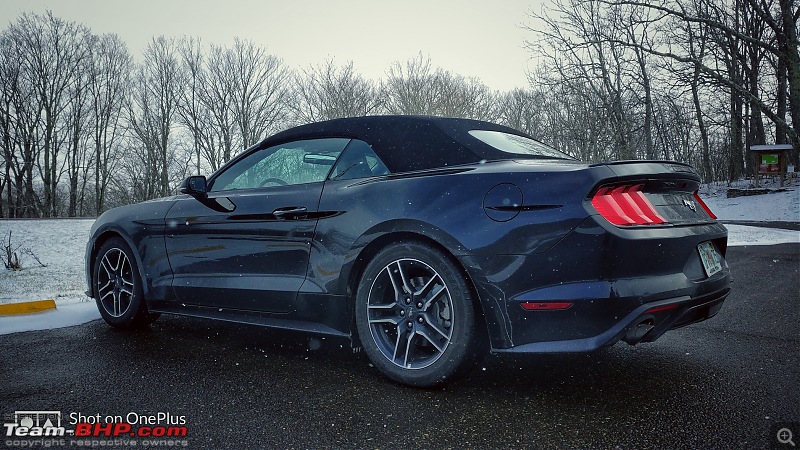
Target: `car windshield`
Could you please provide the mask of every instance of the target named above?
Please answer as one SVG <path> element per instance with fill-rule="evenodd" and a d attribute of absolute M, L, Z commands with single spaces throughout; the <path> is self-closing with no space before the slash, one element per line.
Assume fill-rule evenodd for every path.
<path fill-rule="evenodd" d="M 501 151 L 514 155 L 520 155 L 544 158 L 569 159 L 575 159 L 568 155 L 542 143 L 523 136 L 498 131 L 482 130 L 470 130 L 469 134 L 483 142 Z"/>

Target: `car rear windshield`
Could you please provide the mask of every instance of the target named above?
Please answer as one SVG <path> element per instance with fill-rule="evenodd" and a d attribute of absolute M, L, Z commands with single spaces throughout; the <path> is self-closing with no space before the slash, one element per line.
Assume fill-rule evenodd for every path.
<path fill-rule="evenodd" d="M 496 149 L 509 154 L 530 157 L 547 158 L 568 159 L 573 160 L 574 158 L 542 143 L 526 137 L 499 131 L 481 130 L 472 130 L 468 133 L 474 137 Z"/>

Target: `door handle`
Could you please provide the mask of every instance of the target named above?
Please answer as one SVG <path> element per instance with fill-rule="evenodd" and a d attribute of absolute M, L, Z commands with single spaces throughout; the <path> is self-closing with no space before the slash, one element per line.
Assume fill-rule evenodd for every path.
<path fill-rule="evenodd" d="M 279 220 L 294 220 L 307 218 L 308 212 L 306 207 L 286 207 L 282 208 L 279 208 L 273 211 L 275 218 Z"/>

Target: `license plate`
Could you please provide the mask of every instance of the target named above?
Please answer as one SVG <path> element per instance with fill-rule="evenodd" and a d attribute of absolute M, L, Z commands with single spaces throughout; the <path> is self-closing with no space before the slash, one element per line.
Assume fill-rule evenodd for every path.
<path fill-rule="evenodd" d="M 712 243 L 710 242 L 704 242 L 698 245 L 697 248 L 701 260 L 706 274 L 707 274 L 708 278 L 722 270 L 720 258 Z"/>

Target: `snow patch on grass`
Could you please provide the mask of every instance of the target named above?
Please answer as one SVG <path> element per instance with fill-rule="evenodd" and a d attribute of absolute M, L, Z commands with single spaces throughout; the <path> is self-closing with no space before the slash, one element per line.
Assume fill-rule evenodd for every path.
<path fill-rule="evenodd" d="M 50 220 L 0 220 L 0 236 L 5 243 L 10 230 L 13 248 L 30 249 L 46 267 L 42 267 L 32 258 L 19 252 L 22 270 L 12 271 L 0 267 L 0 303 L 16 302 L 49 299 L 54 299 L 58 305 L 88 301 L 84 293 L 87 288 L 84 272 L 84 258 L 85 248 L 94 219 L 54 219 Z"/>

